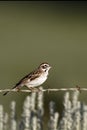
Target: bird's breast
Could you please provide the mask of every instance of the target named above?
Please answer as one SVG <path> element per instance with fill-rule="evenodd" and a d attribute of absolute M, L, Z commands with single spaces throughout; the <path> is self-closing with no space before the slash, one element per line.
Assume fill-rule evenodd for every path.
<path fill-rule="evenodd" d="M 47 77 L 48 76 L 41 75 L 41 76 L 31 81 L 27 82 L 26 86 L 27 85 L 29 87 L 34 87 L 38 86 L 42 84 L 46 81 Z"/>

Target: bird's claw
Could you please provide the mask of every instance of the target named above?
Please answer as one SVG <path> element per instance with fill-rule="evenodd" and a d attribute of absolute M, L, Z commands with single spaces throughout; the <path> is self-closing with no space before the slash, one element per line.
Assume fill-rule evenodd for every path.
<path fill-rule="evenodd" d="M 32 92 L 42 92 L 42 90 L 38 88 L 29 87 L 29 88 L 31 91 Z"/>
<path fill-rule="evenodd" d="M 76 85 L 77 90 L 81 93 L 81 91 L 80 86 Z"/>
<path fill-rule="evenodd" d="M 17 92 L 20 92 L 20 88 L 17 87 L 16 90 L 17 88 Z"/>

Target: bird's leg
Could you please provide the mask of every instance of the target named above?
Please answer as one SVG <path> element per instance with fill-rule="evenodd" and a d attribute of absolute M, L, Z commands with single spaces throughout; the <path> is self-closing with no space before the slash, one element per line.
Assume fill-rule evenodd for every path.
<path fill-rule="evenodd" d="M 29 89 L 32 91 L 30 92 L 35 92 L 35 89 L 33 87 L 29 87 Z"/>
<path fill-rule="evenodd" d="M 81 93 L 81 91 L 80 86 L 76 85 L 77 90 Z"/>
<path fill-rule="evenodd" d="M 38 92 L 38 91 L 42 92 L 42 90 L 38 88 L 29 87 L 29 89 L 33 92 Z"/>
<path fill-rule="evenodd" d="M 34 90 L 36 90 L 37 92 L 41 92 L 43 91 L 39 88 L 34 88 Z"/>
<path fill-rule="evenodd" d="M 20 88 L 18 87 L 16 87 L 17 92 L 20 92 Z"/>
<path fill-rule="evenodd" d="M 42 92 L 42 91 L 39 87 L 38 89 L 37 87 L 38 91 Z"/>

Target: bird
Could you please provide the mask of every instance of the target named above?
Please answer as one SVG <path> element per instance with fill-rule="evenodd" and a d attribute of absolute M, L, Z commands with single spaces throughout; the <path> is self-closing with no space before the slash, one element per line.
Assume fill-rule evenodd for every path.
<path fill-rule="evenodd" d="M 39 86 L 44 83 L 47 79 L 49 74 L 49 71 L 52 67 L 46 62 L 44 62 L 40 64 L 36 69 L 25 76 L 20 80 L 19 81 L 12 89 L 20 91 L 20 89 L 24 86 L 25 86 L 32 91 L 32 90 L 38 86 Z M 5 96 L 6 95 L 11 91 L 6 91 L 3 95 Z"/>

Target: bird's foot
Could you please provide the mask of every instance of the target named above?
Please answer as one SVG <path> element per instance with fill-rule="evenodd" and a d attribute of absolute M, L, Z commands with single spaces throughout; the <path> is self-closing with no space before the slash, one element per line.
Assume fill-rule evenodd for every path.
<path fill-rule="evenodd" d="M 41 92 L 43 91 L 39 88 L 36 88 L 30 87 L 28 88 L 32 91 L 30 92 Z"/>
<path fill-rule="evenodd" d="M 38 88 L 36 89 L 40 92 L 42 92 L 42 89 Z"/>
<path fill-rule="evenodd" d="M 30 92 L 35 92 L 35 88 L 31 87 L 28 88 L 32 91 Z"/>
<path fill-rule="evenodd" d="M 17 92 L 20 92 L 20 88 L 16 87 L 18 88 L 16 88 Z"/>
<path fill-rule="evenodd" d="M 80 86 L 77 85 L 76 87 L 79 92 L 81 93 L 81 91 Z"/>

